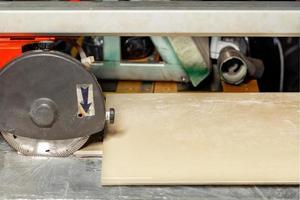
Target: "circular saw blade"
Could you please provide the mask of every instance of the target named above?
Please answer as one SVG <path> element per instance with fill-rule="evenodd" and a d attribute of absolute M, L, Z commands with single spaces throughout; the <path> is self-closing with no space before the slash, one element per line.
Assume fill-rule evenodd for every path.
<path fill-rule="evenodd" d="M 76 138 L 61 140 L 46 140 L 36 139 L 18 136 L 10 133 L 2 133 L 3 136 L 6 141 L 16 150 L 21 153 L 25 155 L 34 156 L 44 156 L 63 157 L 68 156 L 72 154 L 81 147 L 85 144 L 89 137 L 90 136 L 87 136 Z"/>

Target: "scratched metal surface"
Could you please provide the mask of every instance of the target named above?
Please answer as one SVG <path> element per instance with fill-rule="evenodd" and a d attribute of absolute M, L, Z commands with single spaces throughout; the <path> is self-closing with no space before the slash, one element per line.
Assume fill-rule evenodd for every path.
<path fill-rule="evenodd" d="M 14 199 L 18 198 L 27 199 L 64 198 L 73 199 L 151 199 L 205 199 L 209 200 L 222 199 L 230 200 L 251 199 L 278 199 L 299 200 L 299 187 L 295 186 L 236 186 L 232 187 L 224 186 L 198 186 L 148 187 L 143 186 L 127 187 L 101 187 L 100 182 L 101 160 L 97 158 L 77 158 L 73 157 L 65 158 L 41 158 L 27 157 L 17 154 L 4 142 L 2 137 L 0 137 L 0 199 Z"/>

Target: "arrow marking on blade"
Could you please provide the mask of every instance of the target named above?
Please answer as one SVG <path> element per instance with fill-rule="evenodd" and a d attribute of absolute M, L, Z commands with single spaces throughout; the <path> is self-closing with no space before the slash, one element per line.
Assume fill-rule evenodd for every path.
<path fill-rule="evenodd" d="M 81 91 L 83 102 L 80 103 L 85 112 L 88 113 L 91 105 L 91 103 L 88 103 L 89 87 L 84 88 L 82 87 L 81 86 Z"/>

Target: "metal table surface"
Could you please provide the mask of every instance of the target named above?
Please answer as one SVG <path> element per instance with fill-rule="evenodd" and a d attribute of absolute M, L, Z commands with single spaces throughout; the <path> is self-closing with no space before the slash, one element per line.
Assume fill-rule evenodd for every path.
<path fill-rule="evenodd" d="M 28 157 L 19 155 L 8 146 L 1 136 L 0 138 L 0 199 L 14 199 L 18 198 L 27 199 L 40 199 L 49 198 L 54 199 L 58 198 L 79 199 L 107 199 L 111 200 L 116 199 L 205 199 L 209 200 L 220 199 L 264 199 L 282 199 L 299 200 L 299 186 L 159 186 L 141 186 L 101 187 L 100 183 L 101 165 L 101 158 L 78 158 L 74 157 L 62 158 L 48 158 Z"/>

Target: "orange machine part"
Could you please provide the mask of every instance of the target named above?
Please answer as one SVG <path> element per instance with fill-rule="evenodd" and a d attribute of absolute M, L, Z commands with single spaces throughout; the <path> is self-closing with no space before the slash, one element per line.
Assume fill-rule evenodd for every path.
<path fill-rule="evenodd" d="M 44 37 L 24 36 L 6 37 L 2 36 L 4 37 L 0 37 L 0 69 L 2 68 L 9 62 L 15 58 L 22 54 L 22 48 L 24 45 L 41 42 L 42 41 L 54 41 L 55 39 L 55 37 Z"/>

